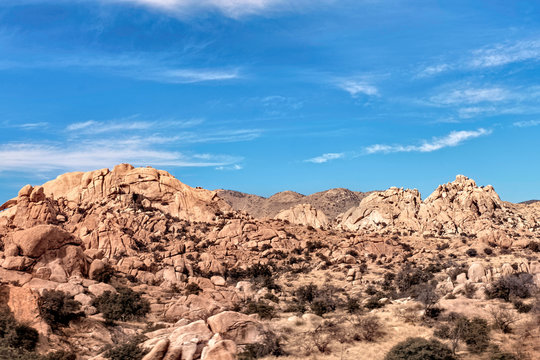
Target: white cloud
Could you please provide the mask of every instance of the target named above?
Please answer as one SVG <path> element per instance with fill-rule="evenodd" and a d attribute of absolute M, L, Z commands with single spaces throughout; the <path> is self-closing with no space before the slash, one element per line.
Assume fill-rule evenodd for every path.
<path fill-rule="evenodd" d="M 385 153 L 410 152 L 431 152 L 445 148 L 457 146 L 467 140 L 491 134 L 493 131 L 481 128 L 480 128 L 479 129 L 470 131 L 454 131 L 443 137 L 436 137 L 429 141 L 423 141 L 423 143 L 419 145 L 393 145 L 377 144 L 365 148 L 366 154 Z"/>
<path fill-rule="evenodd" d="M 20 144 L 6 144 L 0 146 L 0 171 L 41 172 L 60 170 L 68 171 L 81 170 L 87 170 L 106 167 L 111 167 L 117 164 L 126 162 L 139 165 L 185 167 L 208 167 L 225 166 L 243 160 L 240 158 L 221 155 L 215 155 L 202 160 L 195 155 L 178 152 L 152 149 L 148 144 L 147 139 L 139 139 L 139 141 L 134 141 L 130 144 L 109 142 L 89 143 L 78 146 L 35 144 L 24 143 Z"/>
<path fill-rule="evenodd" d="M 417 76 L 420 77 L 426 77 L 431 76 L 447 71 L 451 69 L 451 66 L 447 64 L 439 64 L 437 65 L 427 66 L 419 72 Z"/>
<path fill-rule="evenodd" d="M 99 121 L 91 120 L 82 122 L 72 123 L 66 127 L 67 132 L 72 132 L 76 134 L 98 134 L 120 132 L 150 130 L 155 131 L 169 128 L 182 129 L 199 125 L 203 123 L 203 119 L 192 119 L 179 121 L 177 120 L 143 121 L 135 120 L 140 116 L 136 115 L 110 121 Z"/>
<path fill-rule="evenodd" d="M 310 162 L 319 164 L 321 163 L 325 163 L 329 161 L 338 159 L 343 158 L 345 154 L 343 153 L 327 153 L 320 156 L 305 160 L 306 162 Z"/>
<path fill-rule="evenodd" d="M 225 171 L 235 171 L 242 170 L 243 168 L 241 165 L 235 164 L 231 166 L 219 166 L 215 168 L 216 170 Z"/>
<path fill-rule="evenodd" d="M 490 87 L 486 88 L 477 88 L 457 89 L 434 96 L 430 98 L 431 102 L 436 104 L 443 105 L 470 104 L 474 104 L 488 102 L 500 102 L 508 99 L 512 96 L 507 90 L 499 87 Z"/>
<path fill-rule="evenodd" d="M 179 66 L 171 59 L 181 58 L 183 54 L 170 54 L 127 53 L 114 55 L 102 54 L 89 54 L 76 56 L 59 54 L 52 57 L 43 58 L 39 60 L 19 60 L 4 59 L 0 60 L 0 70 L 7 70 L 16 68 L 29 69 L 58 69 L 81 69 L 105 72 L 118 76 L 147 81 L 174 84 L 184 84 L 204 82 L 224 81 L 242 78 L 241 69 L 237 67 L 209 68 L 192 68 Z"/>
<path fill-rule="evenodd" d="M 500 44 L 473 51 L 473 59 L 469 60 L 469 65 L 474 68 L 483 68 L 499 66 L 517 62 L 521 62 L 529 60 L 540 60 L 540 40 L 526 40 L 522 41 L 519 41 L 512 44 Z"/>
<path fill-rule="evenodd" d="M 530 120 L 528 121 L 524 121 L 514 122 L 513 125 L 517 127 L 529 127 L 536 126 L 540 125 L 540 120 Z"/>
<path fill-rule="evenodd" d="M 243 16 L 289 11 L 299 11 L 317 4 L 332 2 L 332 0 L 234 0 L 99 0 L 105 2 L 109 2 L 130 3 L 160 10 L 172 14 L 181 16 L 200 11 L 218 11 L 227 16 L 233 18 L 239 18 Z"/>
<path fill-rule="evenodd" d="M 363 94 L 369 96 L 375 96 L 379 95 L 378 89 L 374 86 L 368 83 L 363 81 L 349 80 L 343 80 L 338 83 L 338 86 L 342 89 L 346 91 L 353 97 Z"/>

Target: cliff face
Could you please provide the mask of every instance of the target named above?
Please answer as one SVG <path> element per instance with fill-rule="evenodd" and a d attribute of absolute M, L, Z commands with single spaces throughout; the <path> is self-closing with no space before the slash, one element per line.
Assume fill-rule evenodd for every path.
<path fill-rule="evenodd" d="M 391 188 L 383 192 L 375 193 L 364 199 L 357 208 L 352 209 L 340 216 L 338 226 L 343 229 L 355 231 L 396 231 L 426 234 L 445 235 L 467 234 L 472 235 L 483 235 L 491 231 L 520 232 L 537 233 L 540 226 L 540 220 L 537 209 L 532 206 L 502 202 L 492 186 L 478 187 L 474 181 L 459 174 L 454 181 L 440 186 L 428 197 L 422 202 L 419 192 L 415 190 Z"/>

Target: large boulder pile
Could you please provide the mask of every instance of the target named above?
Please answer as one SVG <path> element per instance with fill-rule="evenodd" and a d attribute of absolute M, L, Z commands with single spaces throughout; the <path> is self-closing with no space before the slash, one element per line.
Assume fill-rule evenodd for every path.
<path fill-rule="evenodd" d="M 385 191 L 372 194 L 364 199 L 358 207 L 351 209 L 339 217 L 338 228 L 355 231 L 402 232 L 426 235 L 469 235 L 481 237 L 488 241 L 487 237 L 497 237 L 494 242 L 502 244 L 507 240 L 508 232 L 538 232 L 540 225 L 538 215 L 531 206 L 513 204 L 501 201 L 498 195 L 491 185 L 479 188 L 473 180 L 459 174 L 455 181 L 441 185 L 428 197 L 422 202 L 419 192 L 415 190 L 392 188 Z M 504 235 L 498 236 L 496 231 L 502 231 Z"/>
<path fill-rule="evenodd" d="M 318 210 L 311 205 L 307 204 L 300 204 L 286 210 L 283 210 L 276 215 L 274 219 L 278 219 L 288 221 L 291 223 L 300 225 L 311 226 L 315 228 L 323 228 L 321 229 L 328 228 L 329 222 L 326 216 L 322 211 Z"/>

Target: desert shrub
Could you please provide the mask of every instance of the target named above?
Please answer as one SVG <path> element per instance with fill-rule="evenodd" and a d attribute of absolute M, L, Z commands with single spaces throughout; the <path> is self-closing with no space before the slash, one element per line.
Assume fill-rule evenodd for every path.
<path fill-rule="evenodd" d="M 93 280 L 99 281 L 97 282 L 109 283 L 115 272 L 114 268 L 110 265 L 109 264 L 105 264 L 103 268 L 98 270 L 93 273 Z"/>
<path fill-rule="evenodd" d="M 396 276 L 395 282 L 398 288 L 402 292 L 408 292 L 413 286 L 421 284 L 427 282 L 433 278 L 433 274 L 424 270 L 420 268 L 414 268 L 409 265 L 404 267 Z"/>
<path fill-rule="evenodd" d="M 528 313 L 533 309 L 533 305 L 531 304 L 526 304 L 522 301 L 517 299 L 513 301 L 513 305 L 514 307 L 518 312 L 519 313 Z"/>
<path fill-rule="evenodd" d="M 61 350 L 58 351 L 49 353 L 43 357 L 43 360 L 76 360 L 76 354 L 72 352 L 68 352 Z"/>
<path fill-rule="evenodd" d="M 417 300 L 423 304 L 424 305 L 424 309 L 427 310 L 432 308 L 436 305 L 440 298 L 433 287 L 427 284 L 423 285 L 419 288 L 418 293 Z"/>
<path fill-rule="evenodd" d="M 320 249 L 326 247 L 321 241 L 307 241 L 306 245 L 307 251 L 312 252 L 315 250 Z"/>
<path fill-rule="evenodd" d="M 311 304 L 311 308 L 314 313 L 319 316 L 321 316 L 327 313 L 331 312 L 335 310 L 337 305 L 336 302 L 333 297 L 329 296 L 325 294 L 326 295 L 316 297 Z"/>
<path fill-rule="evenodd" d="M 348 313 L 356 313 L 360 311 L 361 309 L 361 305 L 358 299 L 357 298 L 349 297 L 347 299 L 346 305 L 346 309 Z"/>
<path fill-rule="evenodd" d="M 500 330 L 504 333 L 511 333 L 512 331 L 511 325 L 515 322 L 519 320 L 517 316 L 515 316 L 512 312 L 502 308 L 493 308 L 489 311 L 492 318 L 494 327 Z"/>
<path fill-rule="evenodd" d="M 203 290 L 195 283 L 188 283 L 185 288 L 185 294 L 188 295 L 197 295 Z"/>
<path fill-rule="evenodd" d="M 35 349 L 39 336 L 36 330 L 24 324 L 18 323 L 10 312 L 6 309 L 0 311 L 0 346 L 27 351 L 32 351 Z"/>
<path fill-rule="evenodd" d="M 106 359 L 115 360 L 138 360 L 142 359 L 146 352 L 137 345 L 143 340 L 139 337 L 135 337 L 129 341 L 118 345 L 106 351 L 104 355 Z"/>
<path fill-rule="evenodd" d="M 262 301 L 258 301 L 256 302 L 252 301 L 248 301 L 245 307 L 244 312 L 248 314 L 258 314 L 261 319 L 272 319 L 276 313 L 276 309 L 272 306 Z"/>
<path fill-rule="evenodd" d="M 378 291 L 373 285 L 369 285 L 365 290 L 365 293 L 368 295 L 372 296 L 378 293 Z"/>
<path fill-rule="evenodd" d="M 478 255 L 477 250 L 473 248 L 469 248 L 466 252 L 466 254 L 470 257 L 476 257 Z"/>
<path fill-rule="evenodd" d="M 472 299 L 474 296 L 476 292 L 476 285 L 472 283 L 466 283 L 464 287 L 464 293 L 467 298 Z"/>
<path fill-rule="evenodd" d="M 119 320 L 124 321 L 143 317 L 150 311 L 150 305 L 148 301 L 142 298 L 141 294 L 125 287 L 121 287 L 117 289 L 118 293 L 113 293 L 109 291 L 94 299 L 93 304 L 99 312 L 103 313 L 106 320 L 111 321 Z"/>
<path fill-rule="evenodd" d="M 364 306 L 367 309 L 371 310 L 379 308 L 384 307 L 384 303 L 383 305 L 379 300 L 381 299 L 377 296 L 371 296 L 367 301 Z"/>
<path fill-rule="evenodd" d="M 540 252 L 540 243 L 535 241 L 532 241 L 528 243 L 527 248 L 534 252 Z"/>
<path fill-rule="evenodd" d="M 462 328 L 462 333 L 461 338 L 467 345 L 468 350 L 473 353 L 480 353 L 485 351 L 489 345 L 489 341 L 490 337 L 488 324 L 486 320 L 481 318 L 474 318 L 470 320 L 463 318 L 458 320 L 458 327 Z M 460 321 L 463 324 L 459 324 Z"/>
<path fill-rule="evenodd" d="M 379 318 L 375 315 L 367 315 L 365 316 L 356 316 L 352 318 L 351 322 L 353 326 L 355 332 L 353 336 L 354 340 L 359 341 L 366 341 L 371 342 L 375 341 L 380 338 L 384 335 L 383 326 Z"/>
<path fill-rule="evenodd" d="M 493 254 L 493 250 L 490 248 L 484 248 L 483 250 L 486 255 L 491 255 Z"/>
<path fill-rule="evenodd" d="M 285 355 L 281 345 L 278 337 L 272 332 L 266 332 L 262 342 L 253 344 L 249 344 L 244 347 L 244 351 L 238 354 L 238 360 L 251 360 L 267 356 L 268 355 L 277 356 L 281 356 Z"/>
<path fill-rule="evenodd" d="M 318 292 L 318 287 L 315 285 L 311 283 L 312 284 L 304 285 L 300 286 L 295 292 L 295 295 L 299 301 L 311 303 L 314 299 L 316 296 Z"/>
<path fill-rule="evenodd" d="M 81 305 L 78 301 L 74 300 L 73 297 L 61 291 L 51 290 L 45 290 L 39 300 L 39 309 L 42 317 L 52 328 L 56 328 L 67 325 L 70 321 L 78 318 L 82 316 L 82 314 L 79 310 Z"/>
<path fill-rule="evenodd" d="M 506 352 L 502 352 L 499 350 L 495 350 L 497 351 L 493 351 L 490 355 L 489 360 L 518 360 L 518 359 L 514 354 Z"/>
<path fill-rule="evenodd" d="M 385 360 L 456 360 L 456 358 L 448 347 L 436 339 L 426 340 L 427 339 L 416 337 L 418 338 L 409 338 L 392 347 L 385 357 Z"/>
<path fill-rule="evenodd" d="M 522 273 L 520 274 L 514 274 L 503 277 L 493 282 L 490 287 L 486 288 L 486 294 L 490 299 L 499 298 L 509 302 L 511 298 L 527 298 L 531 296 L 531 290 L 534 286 L 531 274 Z"/>

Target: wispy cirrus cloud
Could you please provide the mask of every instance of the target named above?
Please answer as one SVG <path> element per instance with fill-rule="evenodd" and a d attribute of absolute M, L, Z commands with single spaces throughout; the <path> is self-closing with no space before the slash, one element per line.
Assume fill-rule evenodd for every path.
<path fill-rule="evenodd" d="M 452 67 L 451 65 L 444 63 L 440 64 L 439 64 L 428 66 L 424 68 L 418 72 L 417 77 L 427 77 L 437 75 L 437 74 L 445 72 L 451 69 Z"/>
<path fill-rule="evenodd" d="M 104 5 L 119 4 L 138 6 L 159 11 L 170 16 L 180 17 L 184 17 L 199 13 L 212 12 L 217 12 L 234 19 L 252 15 L 264 15 L 288 12 L 300 12 L 318 6 L 333 2 L 336 0 L 4 0 L 0 4 L 0 6 L 10 6 L 24 4 L 49 3 L 71 3 L 75 2 L 92 4 L 92 3 Z"/>
<path fill-rule="evenodd" d="M 395 144 L 391 145 L 383 144 L 378 144 L 369 146 L 364 149 L 366 154 L 387 153 L 412 152 L 433 152 L 448 147 L 454 147 L 459 145 L 468 140 L 491 134 L 493 131 L 484 128 L 480 128 L 476 130 L 464 131 L 453 131 L 447 135 L 442 137 L 435 137 L 430 140 L 424 140 L 420 145 L 407 145 Z"/>
<path fill-rule="evenodd" d="M 87 142 L 82 145 L 48 144 L 16 143 L 0 145 L 0 171 L 37 172 L 46 172 L 58 170 L 66 171 L 81 170 L 87 170 L 105 167 L 111 167 L 117 164 L 126 162 L 134 164 L 157 166 L 186 167 L 211 167 L 231 165 L 242 160 L 241 158 L 224 155 L 216 155 L 185 153 L 175 151 L 159 150 L 151 146 L 148 140 L 142 138 L 137 141 L 133 141 L 129 144 L 124 142 Z"/>
<path fill-rule="evenodd" d="M 377 87 L 365 81 L 357 80 L 339 80 L 336 85 L 343 90 L 349 93 L 352 97 L 356 97 L 360 95 L 373 96 L 378 96 L 379 94 Z"/>
<path fill-rule="evenodd" d="M 74 132 L 78 134 L 96 134 L 109 133 L 121 131 L 154 130 L 160 130 L 168 128 L 183 129 L 200 125 L 205 121 L 202 119 L 175 120 L 159 120 L 151 121 L 137 120 L 140 115 L 134 115 L 116 120 L 104 121 L 100 121 L 90 120 L 82 122 L 71 123 L 65 128 L 69 132 Z"/>
<path fill-rule="evenodd" d="M 540 120 L 530 120 L 526 121 L 521 121 L 515 122 L 514 121 L 513 126 L 518 127 L 522 127 L 520 128 L 527 127 L 531 127 L 540 125 Z"/>
<path fill-rule="evenodd" d="M 462 71 L 479 70 L 503 66 L 516 63 L 520 63 L 528 61 L 540 61 L 540 40 L 536 39 L 527 39 L 490 45 L 477 49 L 472 50 L 466 55 L 454 61 L 446 62 L 430 65 L 421 69 L 417 74 L 417 77 L 427 77 L 454 70 Z"/>
<path fill-rule="evenodd" d="M 309 162 L 319 164 L 325 163 L 334 160 L 343 158 L 346 155 L 343 153 L 326 153 L 322 155 L 312 158 L 305 160 L 305 162 Z"/>
<path fill-rule="evenodd" d="M 489 102 L 499 102 L 507 100 L 511 97 L 511 93 L 507 89 L 500 87 L 481 87 L 479 88 L 464 88 L 447 91 L 431 97 L 430 101 L 434 104 L 446 106 L 447 105 L 452 105 L 473 104 Z"/>
<path fill-rule="evenodd" d="M 523 40 L 511 43 L 498 44 L 473 51 L 472 59 L 469 60 L 467 64 L 473 68 L 484 68 L 501 66 L 513 63 L 533 60 L 534 61 L 540 60 L 540 40 L 536 39 L 532 40 Z"/>
<path fill-rule="evenodd" d="M 198 68 L 186 66 L 177 62 L 174 58 L 181 58 L 183 54 L 159 53 L 155 54 L 141 53 L 127 53 L 114 55 L 98 53 L 89 53 L 75 56 L 59 54 L 51 55 L 34 59 L 30 58 L 22 59 L 11 59 L 7 57 L 0 60 L 0 70 L 21 69 L 48 69 L 81 70 L 107 73 L 113 75 L 139 80 L 173 84 L 184 84 L 208 82 L 226 81 L 243 78 L 241 67 L 226 66 L 213 68 Z"/>

